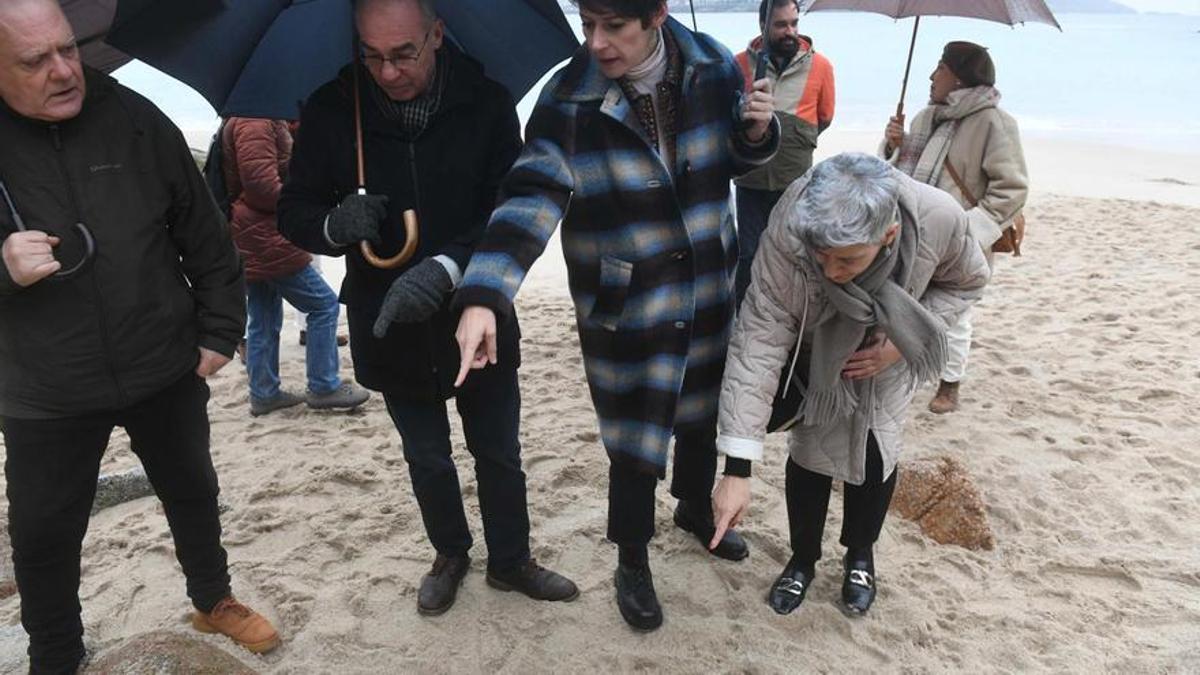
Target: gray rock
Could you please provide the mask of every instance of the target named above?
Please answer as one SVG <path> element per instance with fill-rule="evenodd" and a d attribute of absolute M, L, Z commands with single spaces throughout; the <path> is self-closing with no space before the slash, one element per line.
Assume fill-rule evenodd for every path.
<path fill-rule="evenodd" d="M 106 508 L 144 497 L 154 495 L 154 491 L 150 484 L 143 468 L 137 467 L 124 472 L 102 475 L 98 478 L 96 495 L 92 509 L 93 514 Z"/>

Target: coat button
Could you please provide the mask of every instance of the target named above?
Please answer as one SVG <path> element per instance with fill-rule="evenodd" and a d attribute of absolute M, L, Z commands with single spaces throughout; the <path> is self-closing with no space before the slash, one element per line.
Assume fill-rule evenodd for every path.
<path fill-rule="evenodd" d="M 677 261 L 681 261 L 685 260 L 689 257 L 689 253 L 686 251 L 679 251 L 674 253 L 672 257 Z"/>
<path fill-rule="evenodd" d="M 687 328 L 687 322 L 683 321 L 678 321 L 674 323 L 675 328 L 682 330 Z"/>

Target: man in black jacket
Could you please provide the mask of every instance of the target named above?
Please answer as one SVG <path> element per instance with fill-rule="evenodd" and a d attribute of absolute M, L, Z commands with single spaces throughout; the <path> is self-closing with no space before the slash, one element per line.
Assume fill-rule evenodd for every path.
<path fill-rule="evenodd" d="M 499 344 L 505 359 L 462 390 L 452 388 L 459 357 L 448 301 L 489 219 L 501 180 L 520 152 L 519 126 L 511 97 L 502 86 L 486 78 L 480 65 L 443 41 L 444 29 L 429 0 L 363 0 L 356 5 L 356 21 L 361 41 L 361 59 L 314 93 L 304 107 L 289 174 L 277 212 L 280 231 L 299 246 L 317 254 L 346 256 L 346 275 L 340 297 L 347 310 L 356 380 L 364 386 L 381 392 L 402 440 L 403 450 L 428 536 L 437 554 L 431 571 L 421 580 L 417 611 L 428 616 L 449 610 L 469 565 L 471 539 L 464 512 L 458 477 L 451 455 L 446 399 L 455 397 L 469 452 L 474 456 L 488 557 L 487 583 L 503 590 L 517 590 L 538 600 L 572 601 L 579 593 L 574 583 L 531 560 L 525 482 L 519 446 L 518 327 L 515 318 L 500 328 Z M 414 209 L 419 223 L 417 254 L 405 265 L 393 270 L 375 268 L 360 252 L 360 242 L 368 242 L 380 256 L 394 256 L 405 243 L 402 213 Z M 355 146 L 354 68 L 358 68 L 365 158 L 365 194 L 358 194 Z"/>
<path fill-rule="evenodd" d="M 5 441 L 9 526 L 23 625 L 29 635 L 32 672 L 74 672 L 84 655 L 78 594 L 81 548 L 95 491 L 100 460 L 114 426 L 123 426 L 164 508 L 196 612 L 192 622 L 199 631 L 224 633 L 254 652 L 269 651 L 279 640 L 269 621 L 233 599 L 220 530 L 217 479 L 210 454 L 206 379 L 228 362 L 244 325 L 244 287 L 239 261 L 226 228 L 178 130 L 152 104 L 98 72 L 83 69 L 70 26 L 54 0 L 5 0 L 0 6 L 0 228 L 3 263 L 0 267 L 0 413 Z"/>

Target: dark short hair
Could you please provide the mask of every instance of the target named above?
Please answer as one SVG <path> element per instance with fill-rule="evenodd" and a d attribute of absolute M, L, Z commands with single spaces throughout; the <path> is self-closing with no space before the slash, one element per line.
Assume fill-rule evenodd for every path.
<path fill-rule="evenodd" d="M 617 16 L 625 18 L 635 18 L 639 20 L 644 28 L 648 27 L 654 15 L 668 0 L 570 0 L 576 7 L 597 13 L 610 12 Z"/>
<path fill-rule="evenodd" d="M 762 0 L 759 6 L 758 12 L 760 25 L 767 23 L 768 12 L 780 7 L 790 4 L 796 7 L 797 11 L 801 10 L 799 0 Z"/>

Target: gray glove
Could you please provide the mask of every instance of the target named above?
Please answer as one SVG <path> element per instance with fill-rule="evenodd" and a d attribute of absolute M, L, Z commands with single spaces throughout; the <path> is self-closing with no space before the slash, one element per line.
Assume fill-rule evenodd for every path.
<path fill-rule="evenodd" d="M 346 246 L 365 241 L 378 245 L 381 241 L 379 230 L 380 225 L 386 218 L 388 197 L 384 195 L 364 195 L 352 194 L 345 197 L 339 206 L 330 212 L 326 225 L 326 233 L 330 241 L 340 246 Z"/>
<path fill-rule="evenodd" d="M 392 322 L 413 323 L 425 321 L 437 311 L 444 299 L 453 289 L 453 281 L 443 265 L 433 258 L 428 258 L 407 271 L 393 282 L 385 297 L 372 331 L 376 338 L 383 338 Z"/>

